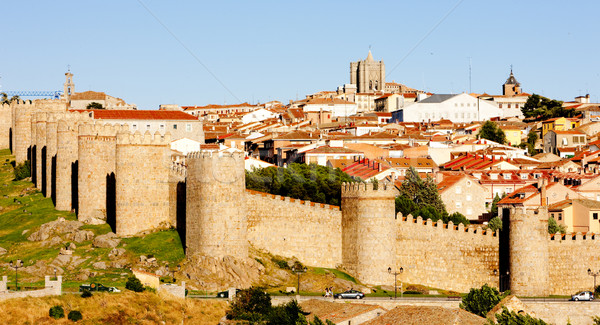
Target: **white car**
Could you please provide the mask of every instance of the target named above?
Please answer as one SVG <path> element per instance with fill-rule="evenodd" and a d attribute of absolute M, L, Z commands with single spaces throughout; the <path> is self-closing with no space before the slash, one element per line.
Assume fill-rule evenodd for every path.
<path fill-rule="evenodd" d="M 569 300 L 576 301 L 590 301 L 594 300 L 594 295 L 592 292 L 588 291 L 584 291 L 571 296 L 573 297 Z"/>
<path fill-rule="evenodd" d="M 117 293 L 121 292 L 121 290 L 115 287 L 110 287 L 108 291 L 110 292 L 114 292 Z"/>

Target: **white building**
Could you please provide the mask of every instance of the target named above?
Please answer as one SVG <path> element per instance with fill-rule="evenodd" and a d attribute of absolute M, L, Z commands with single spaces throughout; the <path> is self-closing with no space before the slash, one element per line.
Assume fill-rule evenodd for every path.
<path fill-rule="evenodd" d="M 392 122 L 421 122 L 436 121 L 442 119 L 447 119 L 455 123 L 460 122 L 482 121 L 501 116 L 501 111 L 495 103 L 485 100 L 479 99 L 464 93 L 456 95 L 450 94 L 436 94 L 415 103 L 393 112 L 392 117 Z"/>
<path fill-rule="evenodd" d="M 254 122 L 258 122 L 273 118 L 278 118 L 280 114 L 275 113 L 269 110 L 264 108 L 261 108 L 254 111 L 245 114 L 242 118 L 242 124 L 246 124 Z"/>
<path fill-rule="evenodd" d="M 316 98 L 307 101 L 302 107 L 304 112 L 332 112 L 332 118 L 343 117 L 354 115 L 357 113 L 357 107 L 356 103 L 351 102 L 344 100 L 335 98 L 331 99 L 327 98 Z"/>

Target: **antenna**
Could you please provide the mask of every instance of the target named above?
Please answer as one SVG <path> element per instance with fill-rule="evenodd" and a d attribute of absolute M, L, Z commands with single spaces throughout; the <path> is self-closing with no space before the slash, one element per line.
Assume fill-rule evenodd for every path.
<path fill-rule="evenodd" d="M 70 64 L 67 65 L 68 71 L 69 73 L 70 71 Z"/>
<path fill-rule="evenodd" d="M 469 57 L 469 93 L 472 93 L 472 70 L 471 61 L 471 57 Z"/>

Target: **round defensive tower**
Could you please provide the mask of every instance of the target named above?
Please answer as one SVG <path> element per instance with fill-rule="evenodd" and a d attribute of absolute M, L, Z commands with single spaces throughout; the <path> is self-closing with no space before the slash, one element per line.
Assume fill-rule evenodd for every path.
<path fill-rule="evenodd" d="M 389 283 L 388 267 L 395 268 L 396 252 L 395 237 L 396 233 L 395 222 L 395 197 L 398 193 L 392 184 L 354 183 L 344 183 L 342 188 L 342 262 L 344 267 L 364 283 L 376 285 Z"/>
<path fill-rule="evenodd" d="M 41 190 L 45 194 L 47 190 L 46 185 L 46 163 L 47 165 L 46 156 L 46 150 L 47 152 L 46 143 L 46 127 L 47 113 L 43 112 L 38 112 L 35 119 L 36 121 L 36 154 L 36 164 L 35 168 L 36 180 L 35 184 L 37 188 Z"/>
<path fill-rule="evenodd" d="M 245 174 L 243 153 L 221 153 L 204 151 L 191 153 L 187 156 L 186 206 L 186 255 L 206 255 L 216 257 L 231 256 L 242 259 L 248 257 L 247 222 L 245 192 Z"/>
<path fill-rule="evenodd" d="M 55 197 L 56 183 L 55 184 L 56 176 L 56 166 L 57 144 L 57 138 L 58 128 L 57 123 L 60 118 L 64 116 L 64 114 L 58 113 L 48 113 L 46 124 L 46 172 L 46 190 L 45 197 Z"/>
<path fill-rule="evenodd" d="M 510 286 L 511 293 L 518 296 L 547 296 L 549 292 L 549 261 L 548 242 L 549 238 L 548 231 L 548 211 L 547 206 L 543 205 L 536 209 L 521 207 L 511 207 L 509 219 L 509 252 Z"/>

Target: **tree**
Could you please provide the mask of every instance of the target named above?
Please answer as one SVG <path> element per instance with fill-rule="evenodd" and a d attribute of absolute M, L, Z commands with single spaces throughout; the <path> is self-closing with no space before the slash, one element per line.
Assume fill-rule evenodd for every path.
<path fill-rule="evenodd" d="M 572 117 L 576 115 L 576 109 L 563 108 L 563 102 L 561 101 L 554 100 L 541 96 L 537 94 L 533 94 L 529 96 L 525 104 L 521 109 L 523 113 L 526 118 L 533 118 L 536 120 L 544 120 L 549 118 L 560 117 Z"/>
<path fill-rule="evenodd" d="M 271 300 L 270 296 L 259 287 L 250 287 L 252 288 L 242 290 L 238 292 L 234 300 L 226 314 L 227 319 L 234 320 L 246 320 L 252 322 L 256 322 L 266 320 L 272 309 Z"/>
<path fill-rule="evenodd" d="M 400 196 L 403 196 L 413 201 L 416 205 L 424 208 L 427 206 L 433 207 L 438 213 L 443 214 L 446 212 L 445 206 L 440 196 L 436 185 L 432 178 L 428 175 L 426 179 L 424 180 L 420 177 L 417 171 L 414 167 L 410 167 L 406 174 L 405 178 L 400 189 Z"/>
<path fill-rule="evenodd" d="M 503 325 L 547 325 L 547 323 L 540 319 L 538 319 L 526 314 L 518 314 L 513 311 L 509 311 L 506 307 L 503 307 L 502 313 L 495 315 L 498 324 Z"/>
<path fill-rule="evenodd" d="M 89 103 L 86 107 L 86 109 L 104 109 L 104 108 L 101 103 L 96 102 L 93 102 Z"/>
<path fill-rule="evenodd" d="M 530 156 L 534 156 L 537 153 L 535 149 L 535 143 L 537 142 L 538 138 L 537 132 L 536 132 L 533 130 L 532 130 L 528 133 L 527 140 L 527 146 L 528 152 Z"/>
<path fill-rule="evenodd" d="M 19 101 L 20 99 L 21 98 L 17 95 L 15 95 L 11 97 L 9 101 L 10 102 Z"/>
<path fill-rule="evenodd" d="M 4 92 L 0 92 L 0 104 L 8 104 L 10 103 L 8 97 L 8 95 Z"/>
<path fill-rule="evenodd" d="M 136 277 L 132 275 L 127 280 L 125 288 L 129 290 L 131 290 L 135 292 L 142 292 L 145 290 L 143 285 L 140 280 Z"/>
<path fill-rule="evenodd" d="M 549 217 L 548 220 L 548 233 L 550 234 L 554 234 L 558 233 L 565 234 L 566 232 L 566 226 L 564 225 L 559 225 L 556 220 L 552 217 Z"/>
<path fill-rule="evenodd" d="M 478 315 L 482 317 L 486 317 L 487 313 L 500 302 L 503 297 L 496 288 L 490 287 L 485 283 L 480 289 L 471 288 L 469 293 L 463 298 L 460 304 L 460 308 L 472 313 Z"/>
<path fill-rule="evenodd" d="M 497 230 L 502 230 L 502 221 L 498 216 L 494 216 L 488 223 L 487 228 L 494 232 Z"/>
<path fill-rule="evenodd" d="M 479 138 L 487 139 L 501 144 L 506 144 L 506 136 L 503 130 L 498 127 L 495 123 L 490 121 L 486 121 L 481 128 L 478 134 Z"/>

